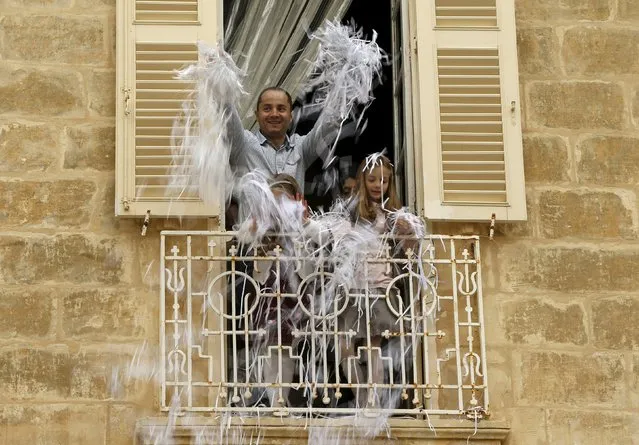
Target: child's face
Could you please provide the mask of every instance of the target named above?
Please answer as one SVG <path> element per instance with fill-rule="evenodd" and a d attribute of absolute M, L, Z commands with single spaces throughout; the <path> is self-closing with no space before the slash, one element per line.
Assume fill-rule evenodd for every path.
<path fill-rule="evenodd" d="M 281 200 L 285 199 L 288 200 L 293 201 L 296 199 L 295 198 L 284 190 L 283 190 L 279 188 L 272 188 L 272 192 L 274 196 L 277 200 Z"/>
<path fill-rule="evenodd" d="M 366 191 L 369 199 L 377 202 L 381 202 L 382 198 L 386 196 L 388 189 L 391 172 L 388 168 L 381 166 L 377 166 L 371 170 L 365 171 L 364 179 Z"/>

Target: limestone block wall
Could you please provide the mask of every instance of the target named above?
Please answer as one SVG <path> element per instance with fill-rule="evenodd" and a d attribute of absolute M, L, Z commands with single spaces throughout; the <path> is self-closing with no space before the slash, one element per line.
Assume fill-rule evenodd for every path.
<path fill-rule="evenodd" d="M 115 35 L 115 0 L 1 0 L 0 5 L 0 394 L 0 444 L 131 444 L 136 418 L 152 412 L 157 405 L 155 389 L 139 380 L 134 383 L 122 381 L 123 371 L 146 341 L 152 352 L 157 342 L 158 222 L 152 225 L 146 238 L 139 237 L 140 222 L 114 219 Z"/>
<path fill-rule="evenodd" d="M 639 441 L 639 211 L 639 2 L 632 0 L 516 0 L 529 222 L 507 225 L 498 223 L 495 241 L 483 241 L 487 329 L 493 417 L 511 421 L 509 444 L 630 444 Z M 154 221 L 145 239 L 139 236 L 140 222 L 113 218 L 115 81 L 114 46 L 115 0 L 0 0 L 0 309 L 0 444 L 131 444 L 136 419 L 157 413 L 157 392 L 154 385 L 123 380 L 122 370 L 145 343 L 149 349 L 157 345 L 157 286 L 158 230 L 178 224 Z M 457 233 L 469 230 L 487 233 L 488 224 L 435 224 L 435 231 Z"/>
<path fill-rule="evenodd" d="M 511 419 L 512 431 L 508 444 L 604 444 L 639 443 L 639 279 L 639 208 L 637 202 L 639 185 L 639 2 L 634 0 L 516 0 L 521 97 L 523 102 L 525 167 L 529 220 L 522 224 L 502 226 L 493 242 L 485 242 L 485 265 L 489 270 L 485 287 L 493 413 Z"/>

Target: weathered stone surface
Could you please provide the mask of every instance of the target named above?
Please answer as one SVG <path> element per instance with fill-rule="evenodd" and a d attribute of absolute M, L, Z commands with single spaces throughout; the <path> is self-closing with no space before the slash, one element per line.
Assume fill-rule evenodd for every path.
<path fill-rule="evenodd" d="M 68 397 L 71 390 L 72 365 L 67 352 L 55 352 L 31 349 L 23 349 L 15 351 L 4 351 L 0 353 L 0 386 L 6 399 L 14 399 L 38 397 L 51 398 Z"/>
<path fill-rule="evenodd" d="M 639 274 L 631 273 L 639 267 L 639 250 L 630 248 L 612 248 L 600 245 L 589 247 L 572 247 L 524 245 L 517 243 L 502 246 L 494 259 L 504 290 L 526 289 L 535 288 L 568 291 L 628 290 L 635 292 L 639 287 Z"/>
<path fill-rule="evenodd" d="M 115 159 L 115 128 L 111 126 L 103 127 L 91 127 L 83 126 L 81 127 L 69 127 L 65 129 L 66 143 L 66 148 L 64 156 L 64 168 L 71 169 L 93 169 L 103 171 L 110 171 L 114 169 Z"/>
<path fill-rule="evenodd" d="M 491 397 L 491 409 L 497 409 L 502 410 L 514 407 L 512 388 L 512 374 L 508 365 L 498 365 L 489 363 L 489 373 L 490 377 L 489 384 L 489 392 Z M 497 402 L 494 405 L 492 402 L 493 401 Z"/>
<path fill-rule="evenodd" d="M 0 172 L 33 171 L 45 171 L 55 166 L 59 153 L 59 141 L 56 131 L 44 125 L 27 125 L 15 123 L 0 128 Z"/>
<path fill-rule="evenodd" d="M 639 138 L 610 136 L 594 136 L 580 142 L 576 147 L 578 176 L 579 182 L 592 182 L 605 185 L 616 185 L 639 184 Z"/>
<path fill-rule="evenodd" d="M 547 190 L 540 193 L 539 200 L 539 214 L 541 222 L 541 231 L 544 236 L 551 238 L 556 238 L 570 236 L 585 238 L 635 238 L 636 234 L 633 222 L 633 210 L 636 206 L 634 196 L 625 198 L 612 192 L 602 192 L 583 190 L 560 191 L 556 190 Z"/>
<path fill-rule="evenodd" d="M 77 64 L 82 63 L 98 65 L 104 65 L 104 61 L 107 54 L 104 42 L 105 38 L 104 34 L 105 30 L 103 21 L 96 18 L 88 17 L 21 15 L 6 15 L 2 20 L 2 35 L 5 51 L 5 56 L 9 59 L 21 59 L 28 60 L 73 63 Z"/>
<path fill-rule="evenodd" d="M 73 6 L 73 0 L 0 0 L 0 5 L 4 7 L 21 8 L 54 8 L 58 9 L 67 8 Z"/>
<path fill-rule="evenodd" d="M 0 236 L 0 283 L 15 284 L 44 282 L 51 281 L 63 282 L 117 284 L 123 280 L 124 261 L 121 247 L 117 247 L 114 239 L 93 240 L 80 235 L 58 235 L 50 237 L 35 237 L 25 238 L 14 236 Z"/>
<path fill-rule="evenodd" d="M 61 227 L 76 226 L 88 223 L 91 212 L 91 201 L 96 191 L 96 185 L 92 182 L 81 180 L 60 180 L 55 182 L 23 181 L 0 181 L 0 226 L 27 226 L 38 225 Z"/>
<path fill-rule="evenodd" d="M 0 319 L 0 338 L 5 339 L 12 337 L 42 337 L 49 336 L 53 327 L 53 305 L 55 296 L 51 290 L 32 289 L 28 287 L 24 287 L 19 290 L 0 289 L 0 313 L 4 315 Z"/>
<path fill-rule="evenodd" d="M 634 0 L 618 0 L 618 6 L 617 19 L 619 20 L 626 21 L 631 20 L 629 21 L 639 20 L 639 4 Z"/>
<path fill-rule="evenodd" d="M 74 112 L 82 112 L 83 104 L 82 79 L 78 74 L 49 71 L 35 71 L 15 70 L 11 72 L 0 72 L 0 113 L 14 112 L 21 113 L 29 113 L 46 116 Z"/>
<path fill-rule="evenodd" d="M 28 348 L 0 351 L 0 387 L 6 400 L 56 400 L 87 399 L 102 400 L 123 397 L 127 394 L 128 389 L 125 385 L 123 370 L 130 364 L 131 357 L 119 353 L 103 352 L 88 352 L 70 353 L 66 349 L 52 350 Z"/>
<path fill-rule="evenodd" d="M 519 401 L 526 404 L 546 406 L 548 404 L 565 404 L 583 406 L 620 407 L 625 405 L 626 393 L 624 360 L 622 355 L 609 353 L 596 353 L 587 355 L 549 352 L 526 352 L 521 354 L 521 361 L 514 359 L 514 365 L 521 374 L 521 379 L 516 388 L 516 395 Z"/>
<path fill-rule="evenodd" d="M 605 74 L 639 74 L 639 47 L 636 43 L 639 38 L 639 30 L 595 27 L 578 27 L 568 29 L 564 36 L 562 51 L 564 65 L 568 74 L 600 75 Z"/>
<path fill-rule="evenodd" d="M 529 105 L 531 121 L 546 127 L 575 129 L 588 128 L 605 128 L 618 129 L 624 126 L 624 94 L 621 86 L 614 83 L 598 81 L 587 82 L 583 81 L 563 81 L 561 82 L 535 82 L 530 84 L 527 101 Z"/>
<path fill-rule="evenodd" d="M 71 375 L 69 398 L 94 399 L 98 399 L 103 400 L 111 398 L 117 398 L 124 393 L 121 382 L 114 377 L 124 363 L 122 359 L 108 353 L 103 354 L 93 352 L 89 353 L 81 353 L 72 355 L 68 358 L 73 367 Z"/>
<path fill-rule="evenodd" d="M 511 431 L 504 445 L 535 445 L 546 444 L 546 418 L 544 410 L 540 408 L 514 408 L 509 410 L 506 415 L 510 421 Z"/>
<path fill-rule="evenodd" d="M 542 182 L 546 183 L 555 182 L 563 182 L 569 180 L 568 171 L 570 167 L 568 156 L 568 148 L 565 140 L 558 136 L 534 135 L 524 135 L 523 141 L 524 157 L 525 179 L 528 182 Z"/>
<path fill-rule="evenodd" d="M 639 354 L 633 354 L 632 361 L 633 366 L 631 378 L 630 389 L 630 406 L 633 408 L 639 408 Z"/>
<path fill-rule="evenodd" d="M 626 349 L 639 350 L 639 325 L 637 321 L 639 318 L 639 297 L 620 297 L 618 298 L 612 298 L 600 299 L 593 303 L 592 310 L 592 319 L 595 347 L 605 349 Z"/>
<path fill-rule="evenodd" d="M 132 337 L 137 337 L 149 332 L 146 328 L 151 322 L 148 307 L 151 306 L 146 294 L 141 295 L 129 290 L 118 290 L 96 289 L 72 292 L 64 298 L 62 309 L 62 328 L 67 335 L 74 336 L 88 336 L 97 338 Z"/>
<path fill-rule="evenodd" d="M 491 346 L 487 353 L 489 357 L 493 358 L 503 345 L 511 345 L 510 341 L 506 338 L 506 334 L 503 324 L 500 320 L 502 318 L 501 311 L 502 304 L 498 302 L 510 300 L 516 297 L 515 293 L 506 294 L 495 291 L 490 291 L 491 298 L 490 302 L 485 301 L 483 306 L 484 320 L 491 320 L 491 322 L 486 322 L 484 328 L 486 344 Z"/>
<path fill-rule="evenodd" d="M 101 116 L 111 117 L 115 116 L 115 99 L 116 95 L 115 90 L 116 80 L 114 71 L 94 71 L 90 76 L 88 81 L 89 105 L 89 109 L 94 111 Z"/>
<path fill-rule="evenodd" d="M 109 36 L 108 43 L 108 48 L 110 64 L 107 65 L 111 67 L 116 67 L 116 52 L 117 30 L 115 17 L 112 16 L 107 19 L 107 35 Z"/>
<path fill-rule="evenodd" d="M 608 445 L 630 445 L 635 443 L 635 439 L 639 436 L 639 419 L 636 413 L 614 412 L 600 410 L 596 411 L 581 411 L 549 409 L 547 414 L 548 434 L 548 444 Z"/>
<path fill-rule="evenodd" d="M 528 188 L 526 192 L 527 221 L 508 222 L 507 224 L 496 224 L 494 236 L 497 237 L 505 236 L 510 237 L 532 237 L 535 233 L 535 226 L 537 218 L 537 209 L 534 203 L 534 191 Z M 480 224 L 478 228 L 474 233 L 482 233 L 484 230 Z"/>
<path fill-rule="evenodd" d="M 101 192 L 102 197 L 99 204 L 97 212 L 100 216 L 100 225 L 101 231 L 108 233 L 121 234 L 125 233 L 134 234 L 139 232 L 140 228 L 140 220 L 131 218 L 123 218 L 115 217 L 115 176 L 110 176 L 106 181 L 104 188 Z M 160 233 L 154 228 L 159 227 L 165 228 L 167 222 L 173 222 L 175 219 L 168 219 L 164 218 L 159 220 L 154 219 L 147 231 L 147 237 L 156 238 Z M 175 228 L 177 224 L 168 224 L 167 230 Z"/>
<path fill-rule="evenodd" d="M 560 1 L 550 0 L 518 0 L 515 2 L 516 8 L 516 16 L 518 20 L 568 21 L 587 20 L 606 20 L 610 15 L 610 3 L 606 0 L 564 0 Z"/>
<path fill-rule="evenodd" d="M 553 28 L 547 27 L 542 28 L 518 28 L 517 33 L 518 58 L 520 75 L 549 75 L 559 73 L 559 45 L 558 38 Z"/>
<path fill-rule="evenodd" d="M 539 344 L 550 343 L 584 345 L 587 341 L 584 309 L 577 303 L 563 304 L 536 299 L 505 302 L 501 306 L 502 324 L 507 340 L 516 343 Z"/>
<path fill-rule="evenodd" d="M 114 8 L 117 0 L 85 0 L 76 4 L 76 7 L 84 8 L 93 10 L 96 8 L 100 9 L 110 8 Z"/>
<path fill-rule="evenodd" d="M 635 86 L 634 91 L 634 93 L 632 97 L 632 107 L 633 121 L 635 125 L 635 126 L 639 126 L 639 87 Z"/>
<path fill-rule="evenodd" d="M 119 234 L 124 233 L 135 233 L 139 228 L 139 221 L 131 218 L 121 218 L 115 217 L 115 177 L 113 176 L 108 178 L 103 190 L 101 192 L 101 198 L 98 209 L 98 213 L 100 216 L 100 230 L 107 233 L 115 233 Z"/>
<path fill-rule="evenodd" d="M 138 406 L 113 404 L 109 406 L 109 422 L 107 426 L 109 439 L 109 445 L 131 445 L 134 436 L 136 421 L 145 417 L 156 414 L 149 409 Z"/>
<path fill-rule="evenodd" d="M 87 404 L 70 405 L 60 404 L 53 404 L 49 405 L 3 405 L 0 409 L 0 422 L 4 435 L 3 444 L 71 445 L 92 444 L 99 445 L 105 443 L 106 425 L 106 406 Z"/>

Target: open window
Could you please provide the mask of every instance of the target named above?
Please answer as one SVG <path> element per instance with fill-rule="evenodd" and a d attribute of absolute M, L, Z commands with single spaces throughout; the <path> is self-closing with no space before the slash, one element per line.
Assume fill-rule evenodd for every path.
<path fill-rule="evenodd" d="M 343 20 L 353 19 L 370 36 L 374 29 L 378 33 L 377 42 L 389 55 L 392 64 L 384 68 L 382 83 L 373 92 L 375 99 L 367 111 L 368 126 L 362 136 L 339 143 L 338 155 L 350 160 L 355 167 L 367 154 L 385 149 L 393 161 L 402 202 L 431 220 L 488 220 L 493 216 L 502 221 L 526 220 L 526 208 L 514 8 L 513 0 L 390 0 L 373 11 L 367 2 L 353 1 Z"/>
<path fill-rule="evenodd" d="M 313 13 L 297 7 L 293 15 L 296 24 L 310 13 L 315 21 L 338 14 L 346 20 L 352 18 L 370 34 L 375 28 L 381 46 L 390 53 L 393 64 L 385 69 L 385 82 L 374 90 L 376 98 L 367 113 L 369 124 L 364 134 L 338 154 L 350 156 L 355 166 L 366 154 L 386 148 L 395 162 L 402 201 L 431 220 L 489 220 L 493 214 L 501 221 L 526 219 L 526 213 L 514 9 L 514 0 L 391 0 L 373 11 L 368 2 L 361 0 L 329 2 L 330 7 L 317 6 Z M 193 85 L 173 79 L 173 71 L 197 60 L 196 41 L 217 42 L 222 34 L 222 4 L 220 0 L 118 1 L 117 6 L 117 140 L 116 216 L 144 216 L 148 210 L 155 215 L 180 216 L 214 216 L 220 214 L 219 206 L 205 206 L 196 194 L 177 194 L 170 191 L 171 129 L 173 119 Z M 260 72 L 256 79 L 277 79 L 295 94 L 293 85 L 299 82 L 304 65 L 289 59 L 286 63 L 279 63 L 271 78 Z M 286 48 L 281 49 L 282 54 L 296 53 Z M 305 37 L 297 31 L 291 37 Z"/>

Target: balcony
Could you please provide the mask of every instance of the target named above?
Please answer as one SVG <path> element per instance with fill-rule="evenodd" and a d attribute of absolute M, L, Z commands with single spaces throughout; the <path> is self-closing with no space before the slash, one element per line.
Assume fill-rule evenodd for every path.
<path fill-rule="evenodd" d="M 161 407 L 163 411 L 285 417 L 290 419 L 346 416 L 375 417 L 406 417 L 418 419 L 457 419 L 461 416 L 476 421 L 489 415 L 479 237 L 432 235 L 411 241 L 399 254 L 389 248 L 376 252 L 357 252 L 364 275 L 383 269 L 391 279 L 383 288 L 365 285 L 363 290 L 345 287 L 338 272 L 327 265 L 332 252 L 310 251 L 294 239 L 280 234 L 267 245 L 247 247 L 238 243 L 233 232 L 195 231 L 163 231 L 161 235 L 162 269 L 160 318 L 161 360 Z M 292 248 L 282 249 L 284 242 Z"/>

